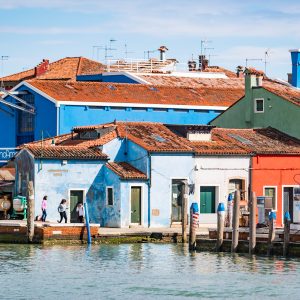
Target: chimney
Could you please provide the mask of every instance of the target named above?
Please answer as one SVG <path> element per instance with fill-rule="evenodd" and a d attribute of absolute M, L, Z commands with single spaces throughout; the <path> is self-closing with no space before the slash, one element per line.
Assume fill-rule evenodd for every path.
<path fill-rule="evenodd" d="M 168 48 L 165 46 L 159 46 L 161 47 L 157 50 L 160 52 L 160 60 L 164 62 L 165 60 L 166 62 L 166 53 L 164 52 L 168 51 Z"/>
<path fill-rule="evenodd" d="M 246 68 L 244 72 L 245 76 L 245 93 L 249 92 L 253 87 L 261 87 L 264 74 L 262 71 L 257 70 L 253 68 Z"/>
<path fill-rule="evenodd" d="M 236 74 L 238 78 L 242 78 L 243 76 L 244 71 L 244 67 L 242 66 L 237 66 L 236 70 Z"/>
<path fill-rule="evenodd" d="M 42 75 L 48 71 L 49 67 L 49 60 L 45 59 L 43 59 L 43 61 L 35 67 L 35 77 L 37 77 Z"/>
<path fill-rule="evenodd" d="M 189 71 L 195 71 L 196 69 L 196 61 L 192 60 L 189 60 L 188 63 L 188 67 Z"/>
<path fill-rule="evenodd" d="M 300 49 L 291 49 L 293 50 L 289 50 L 291 54 L 292 66 L 292 80 L 291 84 L 295 87 L 300 88 Z"/>

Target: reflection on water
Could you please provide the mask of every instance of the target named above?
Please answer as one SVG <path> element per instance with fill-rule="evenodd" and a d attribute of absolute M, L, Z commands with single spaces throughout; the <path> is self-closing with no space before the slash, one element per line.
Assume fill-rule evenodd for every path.
<path fill-rule="evenodd" d="M 293 259 L 289 260 L 281 258 L 268 258 L 235 254 L 215 253 L 202 253 L 190 254 L 187 247 L 173 244 L 123 244 L 125 245 L 73 246 L 48 246 L 18 245 L 0 245 L 0 282 L 1 290 L 0 299 L 139 299 L 198 299 L 212 298 L 225 299 L 245 298 L 258 299 L 282 298 L 299 299 L 300 286 L 300 260 Z"/>

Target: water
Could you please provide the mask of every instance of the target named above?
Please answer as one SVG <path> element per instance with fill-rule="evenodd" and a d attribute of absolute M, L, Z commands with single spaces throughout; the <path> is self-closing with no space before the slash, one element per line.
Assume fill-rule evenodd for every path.
<path fill-rule="evenodd" d="M 174 244 L 149 244 L 93 245 L 90 249 L 85 246 L 49 246 L 5 245 L 1 244 L 0 249 L 0 299 L 132 299 L 208 299 L 213 298 L 224 299 L 237 299 L 241 298 L 252 299 L 300 299 L 300 260 L 292 259 L 254 257 L 250 258 L 245 255 L 238 255 L 207 253 L 197 253 L 191 256 L 186 247 Z"/>

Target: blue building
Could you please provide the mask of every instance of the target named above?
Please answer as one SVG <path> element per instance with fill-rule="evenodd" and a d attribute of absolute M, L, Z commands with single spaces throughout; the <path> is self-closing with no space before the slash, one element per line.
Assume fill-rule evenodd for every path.
<path fill-rule="evenodd" d="M 127 227 L 133 225 L 148 227 L 168 227 L 181 222 L 181 214 L 183 197 L 188 197 L 188 205 L 194 200 L 192 194 L 186 196 L 186 188 L 194 182 L 194 150 L 181 138 L 165 126 L 159 123 L 139 122 L 116 122 L 103 125 L 82 127 L 75 128 L 71 134 L 62 135 L 58 137 L 25 145 L 15 158 L 16 173 L 16 192 L 25 195 L 28 181 L 33 180 L 35 189 L 35 208 L 36 214 L 40 213 L 41 202 L 44 195 L 48 195 L 48 219 L 54 222 L 57 218 L 57 207 L 61 199 L 69 199 L 69 220 L 76 223 L 76 203 L 87 201 L 92 222 L 98 223 L 102 226 L 113 227 Z"/>
<path fill-rule="evenodd" d="M 75 81 L 53 80 L 45 80 L 37 79 L 20 82 L 5 98 L 0 101 L 0 114 L 1 118 L 0 127 L 1 133 L 0 140 L 0 160 L 4 161 L 14 154 L 7 155 L 7 151 L 3 154 L 1 149 L 12 149 L 22 144 L 70 132 L 73 127 L 109 122 L 113 120 L 126 121 L 151 121 L 173 124 L 206 124 L 239 99 L 244 93 L 243 89 L 238 86 L 233 86 L 231 79 L 205 79 L 195 87 L 180 86 L 168 85 L 134 84 Z M 169 81 L 180 82 L 180 77 L 170 76 Z"/>

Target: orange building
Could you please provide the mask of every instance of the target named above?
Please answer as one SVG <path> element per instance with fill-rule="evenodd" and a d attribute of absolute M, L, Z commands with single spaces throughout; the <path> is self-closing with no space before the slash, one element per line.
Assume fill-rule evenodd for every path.
<path fill-rule="evenodd" d="M 263 154 L 253 157 L 252 186 L 253 191 L 256 193 L 256 196 L 271 196 L 273 208 L 276 212 L 277 218 L 277 226 L 283 226 L 283 217 L 285 210 L 290 212 L 292 223 L 298 223 L 299 221 L 296 212 L 294 214 L 294 209 L 295 203 L 299 201 L 300 181 L 300 159 L 299 155 L 286 155 L 288 154 L 276 155 L 268 154 L 266 155 Z"/>

